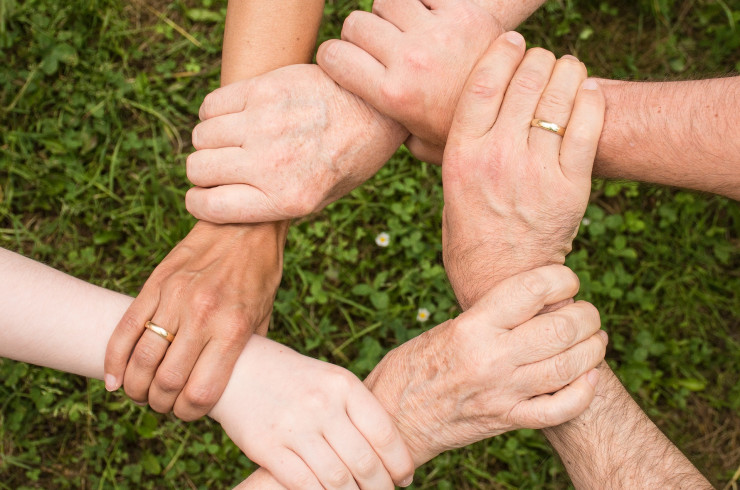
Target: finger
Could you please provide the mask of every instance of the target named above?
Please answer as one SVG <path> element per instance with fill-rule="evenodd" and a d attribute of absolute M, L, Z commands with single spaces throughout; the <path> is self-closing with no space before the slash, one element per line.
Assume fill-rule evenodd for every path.
<path fill-rule="evenodd" d="M 341 39 L 355 45 L 363 50 L 384 65 L 388 65 L 394 53 L 402 41 L 399 29 L 389 22 L 374 14 L 363 11 L 354 11 L 345 19 L 341 34 Z"/>
<path fill-rule="evenodd" d="M 571 383 L 585 373 L 596 367 L 604 358 L 608 338 L 605 332 L 600 331 L 594 335 L 564 352 L 542 361 L 536 363 L 518 367 L 515 372 L 517 376 L 521 376 L 527 381 L 519 386 L 533 395 L 552 393 Z"/>
<path fill-rule="evenodd" d="M 217 89 L 206 96 L 199 110 L 199 118 L 202 121 L 227 114 L 242 112 L 246 107 L 252 86 L 251 80 L 242 80 Z"/>
<path fill-rule="evenodd" d="M 218 400 L 225 389 L 235 364 L 245 345 L 251 333 L 229 341 L 224 341 L 212 339 L 206 344 L 191 373 L 184 388 L 180 393 L 174 405 L 174 412 L 177 417 L 185 421 L 195 420 L 208 413 Z"/>
<path fill-rule="evenodd" d="M 564 306 L 556 311 L 535 317 L 513 330 L 506 340 L 509 344 L 513 361 L 518 365 L 524 365 L 547 359 L 561 353 L 594 335 L 600 328 L 601 324 L 599 312 L 592 304 L 582 301 Z"/>
<path fill-rule="evenodd" d="M 529 133 L 530 125 L 542 94 L 550 78 L 555 62 L 555 57 L 551 52 L 541 48 L 531 48 L 525 55 L 510 83 L 496 123 L 513 143 L 526 143 Z"/>
<path fill-rule="evenodd" d="M 473 70 L 468 79 L 458 102 L 450 132 L 450 138 L 461 138 L 465 140 L 479 138 L 485 134 L 492 128 L 495 121 L 508 86 L 524 55 L 525 43 L 521 35 L 512 31 L 499 36 L 491 45 Z"/>
<path fill-rule="evenodd" d="M 425 142 L 415 136 L 411 135 L 404 143 L 407 148 L 412 154 L 416 158 L 421 161 L 435 165 L 442 165 L 444 148 L 425 143 Z"/>
<path fill-rule="evenodd" d="M 269 451 L 266 459 L 262 460 L 255 459 L 255 462 L 269 470 L 273 477 L 288 489 L 313 490 L 322 490 L 323 488 L 314 474 L 304 461 L 297 455 L 293 451 L 286 448 L 274 448 Z"/>
<path fill-rule="evenodd" d="M 351 473 L 358 486 L 363 489 L 371 489 L 394 488 L 394 484 L 380 459 L 369 444 L 353 425 L 348 422 L 344 425 L 332 424 L 325 432 L 325 439 L 340 457 Z"/>
<path fill-rule="evenodd" d="M 397 428 L 388 414 L 373 395 L 362 385 L 358 385 L 348 399 L 347 404 L 347 413 L 352 422 L 379 457 L 388 473 L 396 484 L 404 486 L 409 485 L 415 469 L 412 458 Z"/>
<path fill-rule="evenodd" d="M 592 369 L 567 386 L 553 394 L 540 395 L 517 405 L 511 414 L 512 418 L 518 421 L 521 427 L 537 429 L 559 425 L 576 417 L 588 408 L 595 395 L 595 387 L 598 382 L 599 376 L 598 370 Z"/>
<path fill-rule="evenodd" d="M 211 149 L 226 147 L 241 147 L 245 139 L 245 135 L 241 132 L 239 128 L 248 127 L 244 122 L 244 112 L 237 113 L 231 113 L 207 119 L 200 123 L 193 129 L 192 136 L 192 143 L 196 150 Z"/>
<path fill-rule="evenodd" d="M 297 217 L 284 212 L 282 208 L 278 206 L 262 191 L 252 186 L 240 184 L 224 185 L 208 189 L 200 188 L 191 188 L 186 194 L 186 208 L 195 218 L 214 223 L 257 223 L 282 220 Z"/>
<path fill-rule="evenodd" d="M 373 3 L 372 13 L 386 20 L 394 25 L 402 31 L 409 30 L 430 15 L 429 11 L 423 3 L 417 0 L 375 0 Z"/>
<path fill-rule="evenodd" d="M 567 128 L 575 99 L 580 86 L 587 76 L 585 65 L 572 56 L 566 55 L 556 62 L 550 79 L 540 99 L 535 112 L 535 118 L 556 124 L 563 128 Z M 562 141 L 562 136 L 547 130 L 537 127 L 530 127 L 529 142 L 530 148 L 538 149 L 542 155 L 558 155 Z"/>
<path fill-rule="evenodd" d="M 342 40 L 330 40 L 321 44 L 316 54 L 317 62 L 326 73 L 338 84 L 345 89 L 361 98 L 381 112 L 384 105 L 379 89 L 386 75 L 386 68 L 376 59 L 358 46 Z"/>
<path fill-rule="evenodd" d="M 605 101 L 603 93 L 597 82 L 592 79 L 587 79 L 582 84 L 577 94 L 569 123 L 565 133 L 560 151 L 561 170 L 566 177 L 573 182 L 582 182 L 590 188 L 590 183 L 592 168 L 599 140 L 604 123 Z"/>
<path fill-rule="evenodd" d="M 578 292 L 579 284 L 578 277 L 567 267 L 560 265 L 550 265 L 515 275 L 500 282 L 471 308 L 462 315 L 471 320 L 473 325 L 478 324 L 487 328 L 492 324 L 498 328 L 514 329 L 536 315 L 545 305 L 555 303 L 573 297 Z"/>
<path fill-rule="evenodd" d="M 359 489 L 351 472 L 325 439 L 319 438 L 306 440 L 304 437 L 296 446 L 291 448 L 306 464 L 312 471 L 323 487 L 329 489 Z"/>
<path fill-rule="evenodd" d="M 123 384 L 126 394 L 137 403 L 146 403 L 148 399 L 148 392 L 157 369 L 171 343 L 159 335 L 147 329 L 142 335 L 135 347 L 125 371 Z M 176 335 L 178 328 L 177 316 L 174 311 L 169 311 L 166 304 L 157 309 L 151 320 L 154 324 L 164 329 L 168 332 Z"/>
<path fill-rule="evenodd" d="M 169 413 L 173 409 L 176 399 L 185 386 L 196 362 L 199 358 L 205 346 L 205 339 L 200 335 L 195 334 L 198 330 L 185 327 L 179 330 L 156 371 L 154 378 L 150 386 L 148 396 L 148 403 L 153 410 L 162 413 Z"/>
<path fill-rule="evenodd" d="M 127 364 L 137 343 L 145 330 L 144 325 L 154 314 L 160 299 L 158 286 L 150 280 L 145 285 L 141 292 L 129 307 L 116 327 L 107 344 L 104 366 L 104 378 L 107 391 L 115 391 L 122 386 Z"/>
<path fill-rule="evenodd" d="M 199 150 L 189 155 L 186 162 L 187 177 L 194 185 L 202 187 L 210 187 L 231 184 L 252 184 L 265 174 L 265 169 L 260 165 L 264 162 L 255 162 L 249 158 L 249 153 L 241 147 L 227 147 L 223 148 Z"/>

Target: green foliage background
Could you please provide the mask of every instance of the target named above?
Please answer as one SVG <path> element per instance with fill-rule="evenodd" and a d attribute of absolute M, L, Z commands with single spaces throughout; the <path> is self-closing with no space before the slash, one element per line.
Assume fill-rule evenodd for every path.
<path fill-rule="evenodd" d="M 105 287 L 135 295 L 153 268 L 193 225 L 183 205 L 189 137 L 202 98 L 218 85 L 220 48 L 225 0 L 119 3 L 111 0 L 0 0 L 0 245 Z M 608 357 L 620 377 L 646 411 L 717 486 L 737 484 L 740 466 L 740 277 L 738 204 L 722 198 L 632 183 L 596 181 L 584 225 L 568 262 L 582 279 L 582 296 L 598 306 L 611 339 Z M 340 364 L 364 376 L 388 349 L 459 312 L 441 266 L 440 219 L 442 200 L 439 169 L 418 162 L 402 149 L 372 181 L 318 215 L 298 222 L 289 233 L 283 282 L 273 315 L 272 336 L 305 353 Z M 131 404 L 121 393 L 107 394 L 101 383 L 0 359 L 0 488 L 219 488 L 234 485 L 254 468 L 208 419 L 188 425 Z M 740 71 L 740 3 L 736 0 L 551 0 L 520 29 L 531 44 L 579 56 L 596 76 L 655 80 L 721 76 Z M 538 432 L 523 430 L 440 456 L 417 471 L 415 488 L 566 488 L 570 484 L 562 466 Z M 320 38 L 337 37 L 344 17 L 354 8 L 369 8 L 370 0 L 328 0 Z M 373 237 L 384 230 L 392 236 L 389 248 L 377 248 Z M 422 325 L 414 320 L 419 307 L 430 309 L 433 320 Z"/>

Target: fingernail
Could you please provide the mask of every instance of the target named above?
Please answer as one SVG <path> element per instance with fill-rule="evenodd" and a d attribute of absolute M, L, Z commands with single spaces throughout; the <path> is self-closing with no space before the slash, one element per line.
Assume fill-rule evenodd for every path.
<path fill-rule="evenodd" d="M 592 369 L 587 375 L 587 380 L 592 387 L 595 387 L 598 382 L 599 378 L 599 371 L 595 369 Z"/>
<path fill-rule="evenodd" d="M 598 83 L 593 79 L 590 78 L 585 80 L 582 84 L 582 88 L 585 90 L 597 90 L 598 88 Z"/>
<path fill-rule="evenodd" d="M 607 333 L 603 330 L 599 330 L 599 332 L 598 332 L 603 341 L 605 345 L 608 345 L 608 340 L 609 338 Z"/>
<path fill-rule="evenodd" d="M 522 35 L 515 31 L 510 31 L 504 34 L 504 35 L 507 41 L 517 46 L 523 46 L 525 42 L 524 43 L 524 39 Z"/>
<path fill-rule="evenodd" d="M 560 58 L 566 60 L 573 60 L 577 62 L 579 62 L 578 58 L 575 57 L 575 56 L 568 54 L 565 55 Z"/>
<path fill-rule="evenodd" d="M 116 377 L 114 375 L 110 374 L 105 374 L 104 379 L 106 390 L 110 392 L 116 391 L 119 387 L 118 381 Z"/>
<path fill-rule="evenodd" d="M 413 476 L 411 476 L 401 482 L 400 486 L 403 487 L 408 487 L 413 481 Z"/>

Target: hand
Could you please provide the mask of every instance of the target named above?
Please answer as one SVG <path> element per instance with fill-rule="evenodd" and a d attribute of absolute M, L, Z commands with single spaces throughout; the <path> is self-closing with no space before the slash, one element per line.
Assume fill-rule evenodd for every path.
<path fill-rule="evenodd" d="M 546 305 L 555 304 L 576 294 L 578 287 L 578 277 L 564 266 L 549 266 L 519 274 L 500 283 L 469 310 L 455 319 L 442 324 L 390 352 L 373 371 L 365 382 L 393 417 L 414 457 L 417 466 L 446 450 L 462 446 L 518 428 L 542 428 L 561 424 L 582 413 L 593 399 L 598 373 L 594 369 L 604 357 L 607 335 L 601 331 L 598 311 L 587 302 L 572 303 L 555 312 L 534 316 Z"/>
<path fill-rule="evenodd" d="M 164 413 L 174 409 L 175 415 L 184 420 L 193 420 L 207 413 L 216 402 L 223 391 L 235 362 L 253 331 L 265 335 L 274 297 L 282 274 L 282 256 L 287 224 L 268 224 L 255 226 L 235 225 L 225 226 L 199 222 L 182 242 L 177 245 L 155 270 L 116 328 L 108 344 L 105 361 L 106 387 L 110 390 L 118 389 L 122 383 L 127 394 L 138 403 L 148 402 L 155 411 Z M 143 327 L 148 320 L 174 334 L 172 343 Z"/>
<path fill-rule="evenodd" d="M 407 135 L 397 123 L 383 117 L 357 97 L 339 87 L 316 65 L 293 65 L 218 89 L 206 97 L 199 114 L 203 122 L 193 130 L 193 143 L 197 151 L 189 156 L 187 163 L 188 177 L 197 187 L 190 190 L 185 198 L 188 209 L 195 217 L 217 223 L 258 222 L 296 218 L 315 212 L 352 190 L 373 175 L 390 157 Z"/>
<path fill-rule="evenodd" d="M 492 41 L 503 32 L 497 20 L 476 4 L 468 0 L 410 0 L 406 1 L 376 0 L 373 5 L 373 14 L 361 11 L 352 12 L 345 21 L 342 31 L 342 40 L 329 40 L 321 45 L 317 54 L 317 62 L 340 85 L 368 102 L 380 112 L 401 123 L 413 134 L 405 144 L 418 158 L 435 163 L 441 163 L 441 158 L 457 102 L 469 73 Z"/>
<path fill-rule="evenodd" d="M 537 48 L 529 50 L 524 57 L 524 41 L 517 33 L 508 33 L 496 40 L 473 71 L 458 105 L 445 152 L 442 171 L 445 203 L 443 215 L 443 256 L 448 276 L 463 309 L 469 306 L 495 283 L 506 277 L 538 266 L 564 262 L 587 205 L 591 186 L 591 171 L 604 117 L 604 98 L 596 82 L 586 79 L 586 68 L 573 56 L 566 56 L 557 61 L 550 52 Z M 529 124 L 535 117 L 567 127 L 564 137 Z"/>
<path fill-rule="evenodd" d="M 284 485 L 292 489 L 322 488 L 337 489 L 393 489 L 393 483 L 406 485 L 410 483 L 414 468 L 410 454 L 390 417 L 368 389 L 350 372 L 339 367 L 303 356 L 277 343 L 255 336 L 249 342 L 237 364 L 225 392 L 210 414 L 250 459 L 268 469 Z"/>
<path fill-rule="evenodd" d="M 578 277 L 565 267 L 556 265 L 525 272 L 501 282 L 472 308 L 455 319 L 438 326 L 411 340 L 387 354 L 364 382 L 393 418 L 411 453 L 417 467 L 446 450 L 462 446 L 518 428 L 540 428 L 559 425 L 582 413 L 592 401 L 600 373 L 594 369 L 603 358 L 607 341 L 606 333 L 601 331 L 598 311 L 587 302 L 572 303 L 555 312 L 534 316 L 546 305 L 555 304 L 576 294 L 578 287 Z M 236 488 L 280 488 L 262 468 Z"/>

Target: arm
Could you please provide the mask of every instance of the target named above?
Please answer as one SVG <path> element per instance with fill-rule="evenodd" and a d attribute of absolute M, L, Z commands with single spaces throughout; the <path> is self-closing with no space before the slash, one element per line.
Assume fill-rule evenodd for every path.
<path fill-rule="evenodd" d="M 437 326 L 388 353 L 364 382 L 393 418 L 411 451 L 415 465 L 419 466 L 446 450 L 459 447 L 518 428 L 551 426 L 569 419 L 590 403 L 599 374 L 593 368 L 603 356 L 606 344 L 606 335 L 599 331 L 598 311 L 584 301 L 569 305 L 555 314 L 535 315 L 546 305 L 557 303 L 575 294 L 579 285 L 576 276 L 564 266 L 550 266 L 521 274 L 499 284 L 463 315 Z M 249 477 L 239 488 L 281 488 L 263 468 Z"/>
<path fill-rule="evenodd" d="M 318 63 L 339 84 L 367 101 L 380 112 L 399 122 L 413 134 L 405 143 L 417 157 L 433 163 L 440 163 L 457 100 L 470 71 L 490 42 L 501 32 L 500 28 L 491 28 L 496 17 L 506 27 L 513 27 L 542 2 L 516 2 L 517 7 L 509 17 L 502 17 L 500 2 L 477 2 L 479 6 L 468 0 L 455 0 L 443 3 L 429 2 L 435 15 L 420 9 L 411 24 L 405 11 L 394 3 L 376 2 L 375 15 L 357 11 L 348 18 L 342 32 L 342 41 L 333 40 L 323 44 L 317 56 Z M 732 125 L 740 105 L 740 77 L 710 80 L 683 82 L 634 83 L 602 80 L 607 103 L 606 120 L 594 171 L 600 177 L 625 178 L 719 193 L 736 199 L 740 197 L 740 143 L 729 137 L 735 131 Z M 393 42 L 380 42 L 389 36 Z"/>
<path fill-rule="evenodd" d="M 561 458 L 576 488 L 660 488 L 709 489 L 713 488 L 705 478 L 647 416 L 634 401 L 607 365 L 603 363 L 599 370 L 601 375 L 594 400 L 585 413 L 575 419 L 560 426 L 545 430 L 545 434 Z"/>
<path fill-rule="evenodd" d="M 123 385 L 128 395 L 136 401 L 149 403 L 155 411 L 166 412 L 174 409 L 176 415 L 185 420 L 195 419 L 205 414 L 219 398 L 239 353 L 253 332 L 265 334 L 282 270 L 283 247 L 288 227 L 287 221 L 252 225 L 219 225 L 200 221 L 155 270 L 136 299 L 124 314 L 110 340 L 106 357 L 106 387 L 113 391 Z M 229 2 L 224 44 L 222 83 L 225 84 L 264 73 L 284 64 L 308 62 L 311 57 L 322 12 L 323 0 L 281 2 L 280 6 L 254 0 L 233 0 Z M 169 348 L 152 332 L 144 330 L 144 324 L 149 320 L 176 335 L 175 340 Z"/>
<path fill-rule="evenodd" d="M 732 137 L 736 132 L 735 119 L 740 110 L 740 76 L 716 79 L 675 82 L 626 82 L 601 80 L 607 103 L 605 126 L 599 144 L 594 171 L 601 177 L 638 180 L 717 193 L 740 201 L 740 138 Z"/>
<path fill-rule="evenodd" d="M 287 65 L 311 62 L 319 26 L 323 12 L 324 0 L 287 0 L 276 3 L 253 0 L 230 0 L 228 4 L 223 47 L 221 81 L 222 86 L 259 75 Z"/>
<path fill-rule="evenodd" d="M 226 379 L 225 391 L 208 415 L 220 423 L 228 435 L 250 459 L 273 470 L 280 480 L 291 488 L 322 485 L 334 488 L 352 488 L 355 480 L 365 488 L 389 488 L 392 484 L 388 471 L 400 483 L 409 477 L 413 468 L 411 458 L 389 415 L 357 378 L 344 369 L 300 355 L 288 348 L 259 336 L 253 336 L 238 356 L 232 375 Z M 0 322 L 0 356 L 53 368 L 102 380 L 106 341 L 120 316 L 131 303 L 131 298 L 84 282 L 14 253 L 0 248 L 0 308 L 3 312 Z M 245 407 L 248 407 L 249 423 L 245 423 Z M 358 460 L 364 473 L 356 474 Z"/>
<path fill-rule="evenodd" d="M 556 62 L 535 48 L 526 56 L 506 89 L 508 61 L 492 51 L 485 55 L 471 76 L 456 112 L 444 157 L 443 174 L 445 201 L 443 237 L 445 265 L 455 292 L 464 308 L 478 300 L 492 284 L 519 271 L 529 261 L 534 264 L 563 260 L 584 210 L 590 190 L 589 175 L 601 132 L 605 103 L 598 84 L 585 78 L 585 67 L 579 66 L 574 58 L 562 58 Z M 642 412 L 603 362 L 596 397 L 584 414 L 564 424 L 547 430 L 546 434 L 562 457 L 576 488 L 676 488 L 710 488 L 699 472 Z M 528 124 L 535 116 L 567 127 L 563 138 Z M 491 277 L 477 275 L 472 271 L 492 269 L 497 272 Z M 553 217 L 552 209 L 557 209 L 558 218 Z"/>
<path fill-rule="evenodd" d="M 344 90 L 315 65 L 284 68 L 257 78 L 220 89 L 209 95 L 201 108 L 202 123 L 194 129 L 193 140 L 197 151 L 187 159 L 188 178 L 197 186 L 189 191 L 186 200 L 189 211 L 198 218 L 221 223 L 252 222 L 299 217 L 315 212 L 344 195 L 372 176 L 408 137 L 409 132 L 386 111 L 386 118 L 373 108 L 373 98 L 361 99 Z M 465 32 L 464 39 L 473 42 L 501 32 L 501 28 L 484 10 L 465 0 L 456 0 L 448 3 L 465 7 L 465 16 L 449 8 L 445 9 L 454 14 L 423 25 L 423 31 L 415 38 L 422 47 L 433 39 L 450 40 L 449 33 Z M 495 0 L 490 3 L 500 10 L 500 20 L 506 26 L 515 25 L 542 0 L 521 2 Z M 432 98 L 427 105 L 416 104 L 413 100 L 394 99 L 394 92 L 373 84 L 367 92 L 377 98 L 386 98 L 418 114 L 436 117 L 438 104 Z M 412 23 L 416 16 L 429 19 L 433 16 L 421 2 L 390 2 L 379 0 L 374 3 L 374 10 L 384 9 L 390 17 L 389 5 L 403 6 Z M 461 86 L 465 79 L 455 79 L 456 70 L 425 72 L 425 80 L 443 88 L 448 82 Z M 383 49 L 394 50 L 393 32 L 385 29 L 375 38 Z M 341 53 L 337 53 L 336 69 L 330 72 L 336 81 L 343 83 L 338 74 L 354 69 L 355 65 L 341 63 Z M 328 68 L 327 58 L 333 54 L 331 42 L 323 45 L 317 56 L 322 68 Z M 474 57 L 462 56 L 460 72 L 469 73 L 483 46 Z M 357 37 L 367 37 L 375 31 L 364 24 L 356 23 Z M 357 18 L 375 17 L 366 12 L 351 15 L 347 23 Z M 465 48 L 465 44 L 457 40 L 450 46 Z M 451 114 L 440 114 L 441 118 L 451 119 Z M 517 9 L 502 8 L 516 3 Z M 442 105 L 455 102 L 444 99 Z M 401 65 L 407 60 L 399 58 Z"/>

